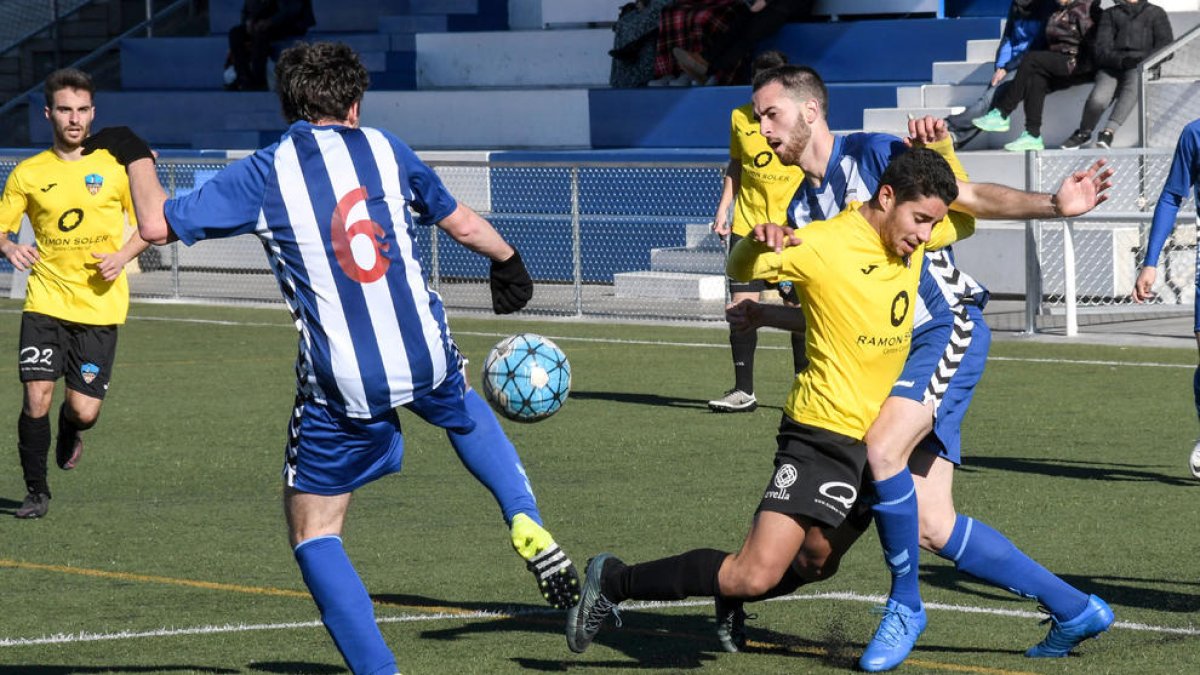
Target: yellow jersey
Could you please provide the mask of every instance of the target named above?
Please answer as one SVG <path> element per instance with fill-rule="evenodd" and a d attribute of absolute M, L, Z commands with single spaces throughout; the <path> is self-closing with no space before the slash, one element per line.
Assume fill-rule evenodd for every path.
<path fill-rule="evenodd" d="M 9 176 L 0 203 L 0 224 L 9 232 L 19 232 L 22 214 L 28 214 L 35 236 L 39 259 L 33 266 L 28 280 L 24 309 L 73 322 L 92 325 L 111 325 L 125 323 L 129 300 L 128 283 L 124 271 L 114 282 L 104 281 L 92 253 L 114 253 L 123 246 L 126 214 L 134 221 L 128 178 L 124 168 L 106 151 L 96 151 L 77 161 L 65 161 L 49 149 L 19 163 Z"/>
<path fill-rule="evenodd" d="M 793 281 L 800 295 L 806 321 L 805 348 L 811 364 L 797 376 L 785 405 L 785 414 L 792 420 L 859 439 L 863 438 L 903 368 L 910 346 L 915 305 L 924 247 L 920 247 L 904 260 L 887 249 L 878 233 L 860 213 L 861 204 L 855 202 L 829 220 L 811 222 L 798 233 L 803 242 L 778 254 L 752 239 L 743 239 L 731 252 L 726 272 L 735 280 Z M 939 224 L 933 228 L 929 247 L 949 246 L 962 228 Z"/>
<path fill-rule="evenodd" d="M 754 117 L 752 103 L 733 109 L 731 116 L 730 141 L 730 157 L 740 165 L 740 180 L 735 202 L 731 233 L 745 237 L 754 226 L 764 223 L 786 224 L 788 207 L 805 174 L 798 166 L 784 166 L 766 142 L 760 131 L 760 124 Z"/>

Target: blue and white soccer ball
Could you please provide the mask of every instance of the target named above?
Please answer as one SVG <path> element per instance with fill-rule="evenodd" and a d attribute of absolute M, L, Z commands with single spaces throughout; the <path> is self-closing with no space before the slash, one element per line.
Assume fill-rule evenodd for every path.
<path fill-rule="evenodd" d="M 531 333 L 522 333 L 505 338 L 494 346 L 484 362 L 482 377 L 484 396 L 497 412 L 508 419 L 520 422 L 534 422 L 547 418 L 559 410 L 568 398 L 571 381 L 571 367 L 565 354 L 554 342 L 542 336 Z"/>

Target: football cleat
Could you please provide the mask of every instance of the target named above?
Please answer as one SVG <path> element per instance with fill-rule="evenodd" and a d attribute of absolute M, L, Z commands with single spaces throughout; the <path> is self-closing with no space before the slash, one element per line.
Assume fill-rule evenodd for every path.
<path fill-rule="evenodd" d="M 514 550 L 526 561 L 527 567 L 534 576 L 543 597 L 550 605 L 558 609 L 566 609 L 578 602 L 580 595 L 578 574 L 573 563 L 548 532 L 525 514 L 518 514 L 512 518 L 511 540 Z"/>
<path fill-rule="evenodd" d="M 73 438 L 64 438 L 61 434 L 58 438 L 56 444 L 56 460 L 59 467 L 64 470 L 69 470 L 76 467 L 80 459 L 83 448 L 83 444 L 81 434 L 76 433 Z"/>
<path fill-rule="evenodd" d="M 617 626 L 621 627 L 621 621 L 617 607 L 618 603 L 612 602 L 602 592 L 602 579 L 604 566 L 609 560 L 621 565 L 619 559 L 608 553 L 602 553 L 589 561 L 585 570 L 585 579 L 579 601 L 567 612 L 566 635 L 568 646 L 572 652 L 583 653 L 592 642 L 609 614 L 613 615 Z"/>
<path fill-rule="evenodd" d="M 725 652 L 737 653 L 746 647 L 745 622 L 748 617 L 744 609 L 743 601 L 728 599 L 718 596 L 715 598 L 716 632 L 720 645 Z"/>
<path fill-rule="evenodd" d="M 1091 595 L 1085 608 L 1079 615 L 1065 622 L 1061 622 L 1052 616 L 1043 621 L 1051 623 L 1049 633 L 1043 641 L 1028 650 L 1025 655 L 1032 658 L 1054 658 L 1067 656 L 1071 650 L 1087 639 L 1096 637 L 1111 627 L 1115 617 L 1110 607 L 1102 600 L 1095 595 Z"/>
<path fill-rule="evenodd" d="M 927 624 L 927 616 L 924 608 L 914 611 L 905 605 L 889 599 L 885 606 L 875 608 L 875 611 L 883 614 L 883 618 L 874 636 L 858 662 L 861 669 L 868 672 L 879 672 L 893 669 L 900 665 L 908 656 Z"/>
<path fill-rule="evenodd" d="M 726 392 L 721 398 L 709 401 L 708 405 L 711 411 L 716 412 L 730 413 L 741 412 L 753 412 L 757 407 L 757 403 L 756 398 L 753 394 L 744 392 L 735 388 Z"/>
<path fill-rule="evenodd" d="M 1189 464 L 1192 475 L 1200 480 L 1200 441 L 1199 439 L 1191 452 Z"/>
<path fill-rule="evenodd" d="M 22 504 L 14 514 L 16 518 L 25 519 L 35 519 L 40 518 L 46 515 L 48 511 L 48 505 L 50 498 L 49 494 L 37 492 L 28 492 Z"/>

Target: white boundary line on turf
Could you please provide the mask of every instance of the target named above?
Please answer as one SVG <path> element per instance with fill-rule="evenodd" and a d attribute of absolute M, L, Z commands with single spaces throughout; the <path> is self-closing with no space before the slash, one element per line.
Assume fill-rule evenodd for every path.
<path fill-rule="evenodd" d="M 146 638 L 222 634 L 272 630 L 285 630 L 322 627 L 322 622 L 315 621 L 287 622 L 271 624 L 231 624 L 185 628 L 167 628 L 145 631 L 123 631 L 112 633 L 95 633 L 59 634 L 34 638 L 0 638 L 0 648 L 42 645 L 142 639 Z M 496 619 L 517 616 L 527 616 L 558 613 L 549 609 L 515 609 L 511 611 L 472 611 L 398 615 L 378 617 L 376 622 L 382 624 L 453 620 Z M 1026 619 L 1042 619 L 1044 615 L 1036 612 L 938 603 L 925 603 L 927 610 L 979 614 Z M 771 599 L 766 602 L 824 601 L 844 601 L 879 604 L 886 600 L 885 596 L 860 594 L 851 592 L 830 592 L 787 596 Z M 1200 628 L 1156 626 L 1148 624 L 1118 621 L 1113 624 L 1114 628 L 1157 633 L 1200 636 Z M 710 606 L 712 600 L 624 602 L 623 610 L 678 608 Z"/>

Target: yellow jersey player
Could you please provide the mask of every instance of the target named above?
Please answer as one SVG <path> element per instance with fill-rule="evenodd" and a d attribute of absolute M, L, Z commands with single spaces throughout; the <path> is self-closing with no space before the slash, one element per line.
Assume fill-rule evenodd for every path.
<path fill-rule="evenodd" d="M 804 177 L 803 169 L 781 163 L 763 137 L 751 102 L 732 110 L 731 114 L 729 160 L 723 180 L 723 187 L 712 230 L 723 238 L 727 237 L 730 250 L 757 225 L 764 223 L 786 223 L 789 204 Z M 709 408 L 715 412 L 751 412 L 757 408 L 753 375 L 757 336 L 757 330 L 731 330 L 729 336 L 734 368 L 734 386 L 719 398 L 709 401 Z M 746 300 L 757 301 L 768 284 L 761 280 L 737 281 L 729 279 L 730 307 Z M 756 74 L 787 63 L 786 55 L 775 49 L 756 56 L 751 69 Z M 792 333 L 793 368 L 798 373 L 808 365 L 804 350 L 804 333 L 803 329 Z M 794 306 L 795 296 L 788 281 L 777 287 L 784 301 Z M 731 204 L 733 216 L 731 226 L 729 218 Z"/>
<path fill-rule="evenodd" d="M 49 413 L 56 380 L 66 377 L 66 395 L 58 414 L 57 463 L 63 469 L 75 468 L 82 451 L 81 432 L 95 425 L 110 381 L 117 342 L 117 327 L 126 320 L 129 294 L 124 266 L 149 246 L 135 233 L 125 241 L 126 214 L 133 214 L 126 171 L 107 151 L 84 156 L 81 147 L 94 118 L 94 87 L 89 75 L 73 68 L 53 72 L 45 81 L 45 115 L 53 127 L 53 147 L 18 164 L 9 176 L 0 203 L 0 222 L 10 234 L 19 231 L 23 215 L 29 215 L 37 246 L 20 244 L 0 236 L 0 251 L 18 271 L 30 270 L 21 325 L 18 368 L 25 392 L 18 424 L 18 448 L 28 494 L 14 516 L 25 519 L 46 516 L 51 495 L 46 476 L 51 435 Z"/>

